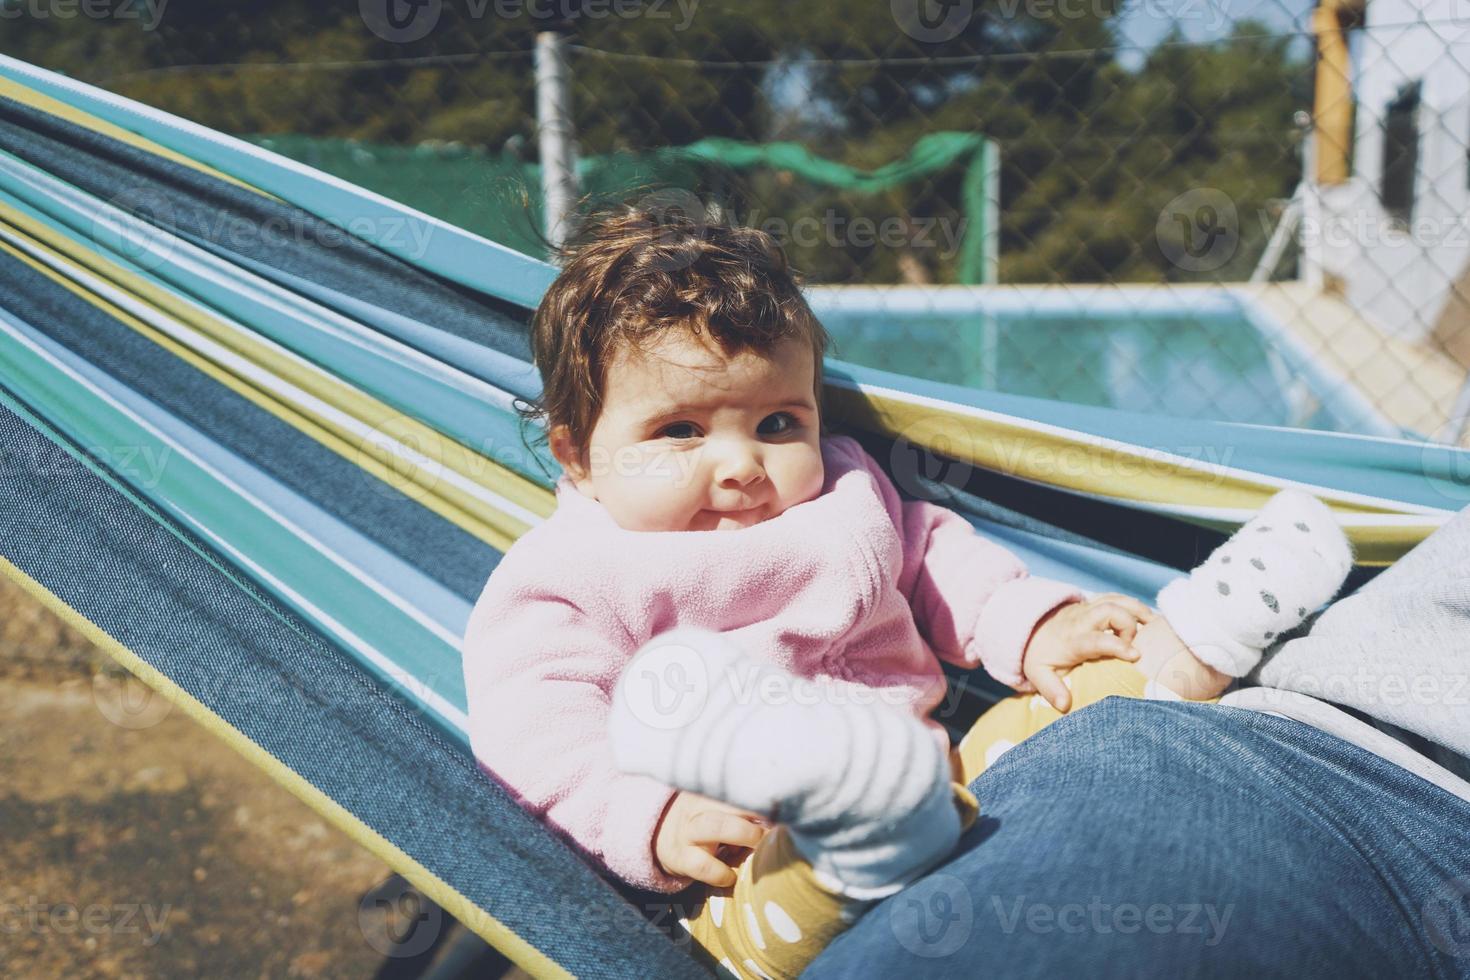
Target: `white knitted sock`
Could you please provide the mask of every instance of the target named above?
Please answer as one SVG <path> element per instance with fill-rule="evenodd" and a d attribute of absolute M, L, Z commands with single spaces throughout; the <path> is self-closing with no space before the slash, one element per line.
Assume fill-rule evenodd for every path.
<path fill-rule="evenodd" d="M 1289 488 L 1280 492 L 1188 576 L 1170 582 L 1157 596 L 1157 605 L 1175 631 L 1200 661 L 1230 676 L 1242 677 L 1255 667 L 1268 645 L 1336 595 L 1352 565 L 1352 549 L 1328 507 L 1310 494 Z"/>
<path fill-rule="evenodd" d="M 609 728 L 615 763 L 623 771 L 637 773 L 762 814 L 787 825 L 792 842 L 828 886 L 855 899 L 876 899 L 897 891 L 950 852 L 960 835 L 960 817 L 954 801 L 949 762 L 933 734 L 911 714 L 883 703 L 856 703 L 850 688 L 796 678 L 781 667 L 746 656 L 724 635 L 682 627 L 647 642 L 630 661 L 615 689 Z"/>

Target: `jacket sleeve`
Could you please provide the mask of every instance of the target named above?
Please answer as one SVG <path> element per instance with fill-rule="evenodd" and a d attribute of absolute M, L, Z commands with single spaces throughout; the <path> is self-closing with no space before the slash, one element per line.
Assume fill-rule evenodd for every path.
<path fill-rule="evenodd" d="M 1071 584 L 1030 575 L 1020 557 L 981 534 L 958 513 L 929 501 L 901 499 L 891 480 L 872 457 L 857 447 L 875 480 L 899 532 L 903 558 L 899 586 L 909 601 L 917 626 L 939 658 L 961 667 L 981 666 L 995 679 L 1019 691 L 1033 690 L 1020 671 L 1025 648 L 1040 619 L 1060 605 L 1085 598 L 1083 592 Z"/>
<path fill-rule="evenodd" d="M 523 806 L 569 836 L 584 851 L 614 875 L 638 887 L 663 892 L 679 891 L 692 880 L 665 874 L 654 861 L 653 831 L 676 790 L 649 777 L 620 773 L 614 765 L 607 733 L 611 691 L 628 654 L 618 636 L 573 604 L 534 587 L 498 587 L 493 575 L 470 617 L 463 649 L 472 749 L 480 763 L 509 788 Z"/>
<path fill-rule="evenodd" d="M 1040 619 L 1058 606 L 1083 599 L 1083 592 L 1068 583 L 1032 576 L 1014 553 L 978 533 L 970 523 L 954 512 L 925 500 L 906 500 L 901 503 L 906 573 L 912 565 L 910 601 L 917 625 L 940 658 L 962 667 L 982 666 L 993 678 L 1018 690 L 1032 691 L 1021 670 L 1025 648 Z"/>

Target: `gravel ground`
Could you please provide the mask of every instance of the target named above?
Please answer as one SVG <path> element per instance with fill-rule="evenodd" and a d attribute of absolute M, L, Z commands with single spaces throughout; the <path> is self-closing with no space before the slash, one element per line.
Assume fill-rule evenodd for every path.
<path fill-rule="evenodd" d="M 390 876 L 390 870 L 220 741 L 156 697 L 150 705 L 146 688 L 7 580 L 0 579 L 0 826 L 0 975 L 8 977 L 372 977 L 383 962 L 380 911 L 358 912 L 363 894 Z"/>

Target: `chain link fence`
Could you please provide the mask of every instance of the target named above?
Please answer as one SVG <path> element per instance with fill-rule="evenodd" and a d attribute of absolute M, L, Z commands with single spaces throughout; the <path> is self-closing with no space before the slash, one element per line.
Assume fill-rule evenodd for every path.
<path fill-rule="evenodd" d="M 1465 439 L 1470 359 L 1470 1 L 1448 0 L 926 0 L 791 4 L 781 0 L 374 0 L 337 4 L 269 0 L 231 8 L 188 0 L 0 0 L 2 51 L 263 144 L 522 250 L 545 253 L 534 60 L 538 32 L 559 30 L 569 79 L 569 128 L 583 200 L 648 196 L 663 206 L 702 210 L 776 234 L 805 276 L 840 357 L 935 380 L 1144 412 L 1452 441 Z"/>

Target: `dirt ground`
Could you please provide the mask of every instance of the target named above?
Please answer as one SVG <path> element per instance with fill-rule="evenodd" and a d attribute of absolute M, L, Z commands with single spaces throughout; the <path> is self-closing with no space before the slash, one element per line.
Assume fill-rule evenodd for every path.
<path fill-rule="evenodd" d="M 386 958 L 376 949 L 385 928 L 372 909 L 359 913 L 362 895 L 391 876 L 388 868 L 178 710 L 137 710 L 146 688 L 10 582 L 0 577 L 0 826 L 0 976 L 91 978 L 154 977 L 373 977 Z"/>

